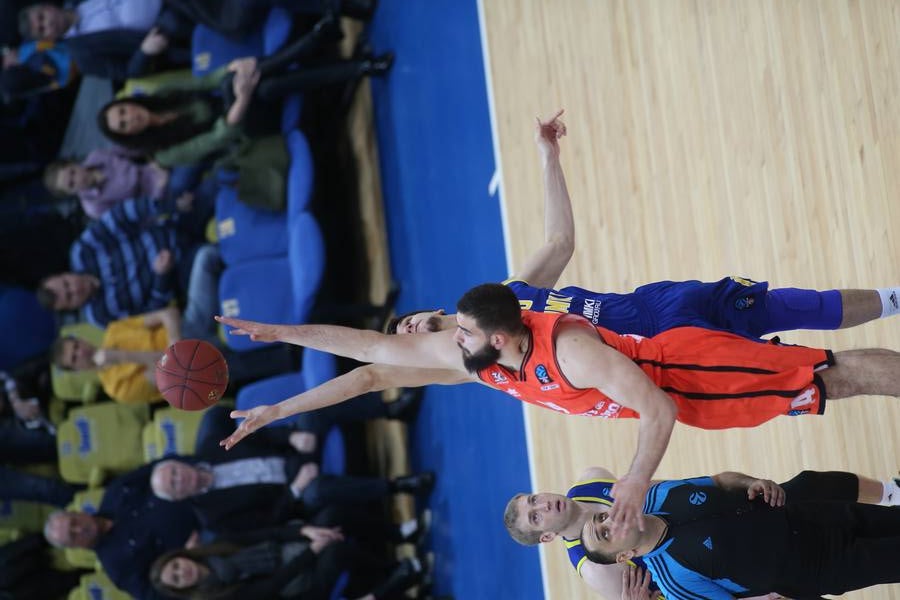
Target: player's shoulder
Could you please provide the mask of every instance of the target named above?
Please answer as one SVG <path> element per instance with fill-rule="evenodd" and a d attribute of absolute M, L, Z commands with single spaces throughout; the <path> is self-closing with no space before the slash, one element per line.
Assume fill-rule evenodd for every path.
<path fill-rule="evenodd" d="M 586 482 L 595 480 L 614 481 L 616 480 L 615 475 L 609 470 L 603 467 L 594 466 L 596 467 L 589 467 L 579 474 L 575 485 L 582 482 Z"/>

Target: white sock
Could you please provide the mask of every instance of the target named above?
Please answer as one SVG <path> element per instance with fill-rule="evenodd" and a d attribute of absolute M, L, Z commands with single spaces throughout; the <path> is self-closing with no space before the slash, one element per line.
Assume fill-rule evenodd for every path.
<path fill-rule="evenodd" d="M 411 519 L 401 523 L 399 527 L 400 533 L 403 538 L 408 538 L 417 530 L 418 526 L 418 521 L 415 519 Z"/>
<path fill-rule="evenodd" d="M 882 304 L 882 318 L 893 315 L 900 314 L 900 287 L 895 287 L 893 288 L 878 288 L 877 291 L 880 297 Z"/>
<path fill-rule="evenodd" d="M 900 486 L 897 479 L 893 479 L 882 482 L 883 488 L 883 494 L 879 505 L 884 506 L 900 506 Z"/>

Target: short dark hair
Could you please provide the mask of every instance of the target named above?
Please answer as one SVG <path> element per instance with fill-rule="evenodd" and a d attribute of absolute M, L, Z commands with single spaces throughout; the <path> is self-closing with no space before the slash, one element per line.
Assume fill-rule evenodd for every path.
<path fill-rule="evenodd" d="M 507 531 L 514 540 L 522 545 L 531 546 L 539 544 L 542 533 L 538 531 L 526 531 L 518 527 L 517 522 L 519 515 L 517 501 L 526 494 L 519 493 L 509 500 L 504 513 L 504 524 Z"/>
<path fill-rule="evenodd" d="M 383 331 L 385 334 L 392 335 L 396 334 L 400 321 L 407 317 L 423 312 L 434 312 L 439 309 L 426 309 L 424 310 L 416 310 L 392 317 L 387 322 Z"/>
<path fill-rule="evenodd" d="M 45 309 L 52 311 L 56 310 L 57 295 L 54 291 L 46 287 L 47 281 L 57 275 L 53 275 L 46 277 L 40 282 L 36 291 L 36 296 L 39 303 Z"/>
<path fill-rule="evenodd" d="M 494 282 L 473 287 L 462 296 L 457 303 L 457 312 L 473 317 L 479 327 L 489 333 L 500 331 L 511 334 L 520 334 L 526 329 L 522 321 L 520 305 L 518 299 L 509 287 Z"/>
<path fill-rule="evenodd" d="M 582 540 L 582 547 L 585 552 L 586 558 L 590 561 L 598 564 L 607 565 L 615 564 L 617 561 L 617 556 L 614 554 L 608 554 L 599 550 L 588 550 L 584 545 Z"/>
<path fill-rule="evenodd" d="M 76 165 L 81 164 L 77 161 L 68 159 L 60 159 L 52 162 L 45 168 L 42 179 L 43 184 L 55 197 L 65 197 L 69 195 L 64 192 L 56 186 L 56 180 L 60 171 L 72 165 Z"/>
<path fill-rule="evenodd" d="M 18 31 L 23 40 L 30 40 L 34 39 L 32 35 L 30 24 L 30 11 L 36 7 L 40 6 L 41 3 L 34 3 L 21 8 L 18 12 L 17 21 Z"/>
<path fill-rule="evenodd" d="M 72 335 L 66 335 L 56 339 L 51 346 L 50 351 L 50 359 L 51 363 L 60 369 L 70 371 L 71 367 L 62 363 L 62 360 L 64 356 L 65 345 L 67 341 L 74 341 L 77 339 Z"/>

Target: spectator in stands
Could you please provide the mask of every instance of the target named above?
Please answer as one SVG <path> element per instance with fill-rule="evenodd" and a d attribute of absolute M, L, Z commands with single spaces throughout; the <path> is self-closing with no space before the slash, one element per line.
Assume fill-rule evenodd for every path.
<path fill-rule="evenodd" d="M 52 555 L 47 552 L 46 544 L 39 533 L 27 533 L 0 546 L 0 593 L 5 600 L 65 598 L 68 591 L 77 586 L 80 575 L 77 571 L 61 571 L 54 567 Z"/>
<path fill-rule="evenodd" d="M 59 507 L 63 507 L 69 504 L 81 486 L 70 484 L 57 477 L 46 477 L 29 473 L 5 466 L 0 466 L 0 500 L 4 501 L 19 500 L 17 501 L 35 502 Z M 0 429 L 0 435 L 5 436 L 7 432 Z M 3 456 L 1 460 L 6 460 L 9 456 Z M 25 463 L 28 457 L 24 455 Z"/>
<path fill-rule="evenodd" d="M 121 81 L 129 77 L 136 77 L 167 69 L 190 66 L 190 55 L 187 43 L 189 32 L 168 30 L 169 36 L 176 35 L 181 45 L 169 44 L 165 34 L 153 27 L 158 18 L 161 4 L 160 0 L 134 0 L 130 2 L 109 3 L 96 0 L 85 0 L 68 9 L 48 3 L 39 3 L 23 8 L 19 13 L 19 31 L 23 38 L 47 42 L 63 40 L 79 70 L 83 73 Z M 169 21 L 163 26 L 176 25 L 175 21 Z"/>
<path fill-rule="evenodd" d="M 272 6 L 279 5 L 293 13 L 320 13 L 329 5 L 318 0 L 185 0 L 122 0 L 115 2 L 100 0 L 82 0 L 69 9 L 48 3 L 38 3 L 21 10 L 19 14 L 19 31 L 23 38 L 50 41 L 64 39 L 81 71 L 85 73 L 117 80 L 190 65 L 190 38 L 195 25 L 202 24 L 218 32 L 241 39 L 259 28 Z M 342 13 L 359 18 L 369 18 L 374 8 L 374 0 L 343 0 L 339 3 Z"/>
<path fill-rule="evenodd" d="M 65 160 L 55 161 L 46 167 L 43 180 L 47 189 L 57 196 L 77 196 L 86 215 L 94 220 L 121 201 L 133 198 L 148 198 L 152 200 L 161 200 L 167 197 L 171 172 L 152 161 L 143 160 L 140 154 L 116 147 L 93 150 L 83 161 Z"/>
<path fill-rule="evenodd" d="M 52 350 L 52 361 L 60 368 L 79 371 L 97 369 L 100 382 L 106 394 L 116 401 L 124 403 L 149 403 L 162 399 L 155 384 L 155 364 L 169 345 L 181 339 L 181 315 L 175 307 L 167 307 L 156 311 L 111 322 L 107 328 L 99 349 L 86 340 L 72 336 L 58 339 Z M 230 384 L 244 383 L 264 377 L 276 375 L 296 368 L 293 353 L 285 346 L 275 346 L 239 353 L 228 350 L 211 334 L 207 339 L 219 346 L 228 363 Z"/>
<path fill-rule="evenodd" d="M 149 95 L 114 100 L 103 107 L 98 114 L 98 126 L 107 138 L 119 145 L 151 155 L 161 166 L 194 165 L 216 158 L 218 166 L 239 171 L 238 195 L 244 203 L 274 209 L 283 208 L 285 200 L 286 149 L 279 135 L 273 143 L 270 135 L 279 131 L 281 113 L 276 102 L 289 93 L 335 83 L 350 81 L 367 74 L 384 74 L 391 68 L 393 58 L 391 54 L 347 60 L 328 65 L 286 70 L 291 63 L 309 56 L 325 41 L 336 37 L 339 32 L 333 19 L 325 19 L 317 24 L 312 31 L 271 57 L 258 61 L 254 58 L 239 59 L 204 76 L 162 86 Z M 223 97 L 213 93 L 221 89 Z"/>
<path fill-rule="evenodd" d="M 101 327 L 116 319 L 157 309 L 168 305 L 180 291 L 187 296 L 188 305 L 184 313 L 183 336 L 203 338 L 210 327 L 207 315 L 216 308 L 218 276 L 222 268 L 217 249 L 209 245 L 200 246 L 179 229 L 167 222 L 170 217 L 164 207 L 147 199 L 124 201 L 89 225 L 72 246 L 70 253 L 71 272 L 50 276 L 39 284 L 38 298 L 45 307 L 57 310 L 74 310 L 83 307 L 85 318 L 93 324 Z"/>
<path fill-rule="evenodd" d="M 305 452 L 286 454 L 269 449 L 260 454 L 206 462 L 202 458 L 166 459 L 156 464 L 151 475 L 152 490 L 159 498 L 176 502 L 187 499 L 206 530 L 218 532 L 244 530 L 250 527 L 276 524 L 299 515 L 310 515 L 332 505 L 341 506 L 359 505 L 380 500 L 393 493 L 427 493 L 434 485 L 434 474 L 430 472 L 387 480 L 373 477 L 319 475 L 318 465 L 304 457 Z M 292 443 L 301 444 L 309 438 L 301 432 L 289 432 Z"/>
<path fill-rule="evenodd" d="M 95 514 L 57 511 L 48 516 L 43 533 L 52 546 L 67 548 L 86 548 L 94 551 L 104 571 L 118 588 L 140 599 L 151 599 L 159 597 L 150 585 L 148 574 L 152 562 L 165 552 L 194 542 L 198 524 L 191 510 L 185 503 L 161 502 L 151 493 L 149 485 L 151 463 L 115 479 L 107 485 L 99 508 Z"/>
<path fill-rule="evenodd" d="M 4 372 L 0 371 L 0 462 L 15 464 L 30 464 L 52 462 L 57 458 L 56 441 L 56 429 L 48 420 L 38 397 L 29 393 L 27 386 L 22 386 L 18 380 Z"/>
<path fill-rule="evenodd" d="M 73 60 L 65 47 L 51 42 L 28 42 L 17 48 L 3 48 L 3 72 L 0 78 L 0 92 L 6 102 L 60 89 L 72 83 L 78 77 L 78 71 Z"/>
<path fill-rule="evenodd" d="M 350 580 L 341 597 L 371 599 L 400 598 L 405 590 L 420 583 L 425 573 L 421 561 L 408 557 L 390 567 L 376 556 L 361 550 L 345 539 L 340 529 L 290 523 L 279 527 L 226 536 L 212 544 L 185 550 L 173 550 L 160 557 L 153 563 L 150 573 L 150 581 L 160 593 L 176 598 L 216 598 L 222 600 L 248 598 L 270 598 L 316 600 L 328 600 L 341 574 L 349 571 Z"/>

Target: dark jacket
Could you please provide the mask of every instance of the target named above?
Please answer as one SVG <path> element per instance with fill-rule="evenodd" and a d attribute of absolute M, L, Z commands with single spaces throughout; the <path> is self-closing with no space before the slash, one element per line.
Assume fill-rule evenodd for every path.
<path fill-rule="evenodd" d="M 151 463 L 115 479 L 107 487 L 97 515 L 111 519 L 113 523 L 112 529 L 101 536 L 93 549 L 105 572 L 116 586 L 141 600 L 155 600 L 161 597 L 152 587 L 148 577 L 149 569 L 156 558 L 167 551 L 184 546 L 193 531 L 199 529 L 199 523 L 187 502 L 169 502 L 158 499 L 153 495 L 150 485 L 150 474 L 155 463 Z"/>
<path fill-rule="evenodd" d="M 147 32 L 129 29 L 113 29 L 64 38 L 63 43 L 68 48 L 81 73 L 123 82 L 127 78 L 140 77 L 156 72 L 190 65 L 189 53 L 182 48 L 171 47 L 159 56 L 150 57 L 140 50 L 140 46 Z"/>

